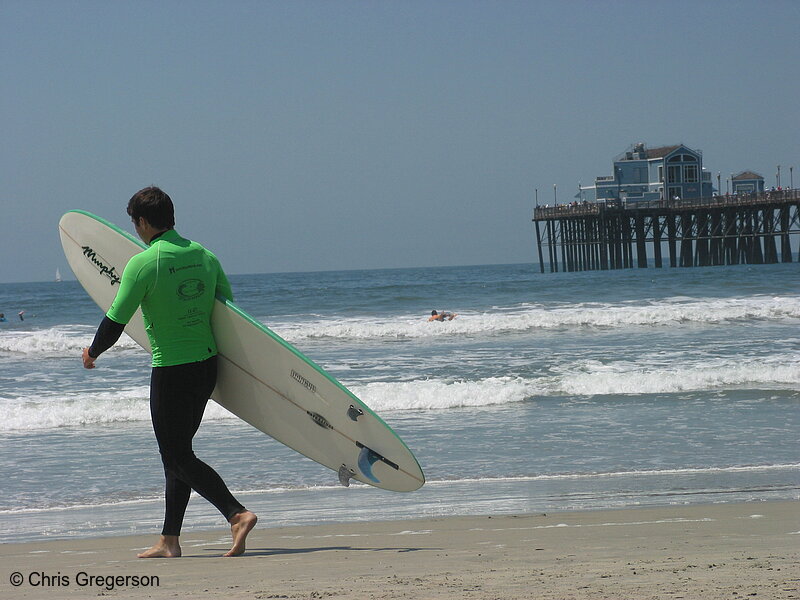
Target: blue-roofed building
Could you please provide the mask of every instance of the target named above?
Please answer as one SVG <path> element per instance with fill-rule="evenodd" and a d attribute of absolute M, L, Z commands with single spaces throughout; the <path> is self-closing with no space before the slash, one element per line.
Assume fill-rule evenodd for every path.
<path fill-rule="evenodd" d="M 642 143 L 637 143 L 613 160 L 613 175 L 597 177 L 592 186 L 581 186 L 577 199 L 584 201 L 599 201 L 618 200 L 628 202 L 661 200 L 678 198 L 685 199 L 711 196 L 714 192 L 710 173 L 703 169 L 702 152 L 689 148 L 682 144 L 649 149 Z"/>
<path fill-rule="evenodd" d="M 765 190 L 765 180 L 761 175 L 752 171 L 745 171 L 731 178 L 733 194 L 752 193 L 763 193 Z"/>

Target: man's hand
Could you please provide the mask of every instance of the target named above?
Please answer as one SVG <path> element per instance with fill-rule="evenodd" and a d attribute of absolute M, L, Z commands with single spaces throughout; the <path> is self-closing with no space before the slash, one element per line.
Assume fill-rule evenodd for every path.
<path fill-rule="evenodd" d="M 89 347 L 84 348 L 82 356 L 83 364 L 84 368 L 91 369 L 95 368 L 95 362 L 96 358 L 94 358 L 89 355 Z"/>

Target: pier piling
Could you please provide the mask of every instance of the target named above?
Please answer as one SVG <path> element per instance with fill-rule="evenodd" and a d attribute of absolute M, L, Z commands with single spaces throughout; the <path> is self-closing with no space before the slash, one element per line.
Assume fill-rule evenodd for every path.
<path fill-rule="evenodd" d="M 630 202 L 610 201 L 538 207 L 533 211 L 541 273 L 545 273 L 545 258 L 549 259 L 550 272 L 559 272 L 559 246 L 561 257 L 561 270 L 568 271 L 601 270 L 650 266 L 649 257 L 656 268 L 663 266 L 662 243 L 666 244 L 670 267 L 712 266 L 742 264 L 764 264 L 793 262 L 793 241 L 800 232 L 800 189 L 757 194 L 649 202 Z M 652 253 L 648 257 L 648 246 L 652 246 Z M 800 247 L 796 259 L 800 263 Z"/>

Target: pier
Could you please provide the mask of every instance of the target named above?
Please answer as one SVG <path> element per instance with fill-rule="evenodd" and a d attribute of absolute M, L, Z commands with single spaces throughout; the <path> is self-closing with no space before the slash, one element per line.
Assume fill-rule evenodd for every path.
<path fill-rule="evenodd" d="M 550 272 L 618 269 L 648 267 L 650 258 L 656 268 L 662 268 L 666 259 L 671 267 L 682 267 L 793 262 L 792 237 L 800 234 L 800 189 L 741 195 L 704 197 L 681 200 L 637 201 L 624 203 L 617 200 L 576 203 L 566 205 L 535 207 L 534 220 L 541 272 L 545 273 L 545 259 L 549 260 Z M 800 247 L 796 259 L 800 263 Z"/>

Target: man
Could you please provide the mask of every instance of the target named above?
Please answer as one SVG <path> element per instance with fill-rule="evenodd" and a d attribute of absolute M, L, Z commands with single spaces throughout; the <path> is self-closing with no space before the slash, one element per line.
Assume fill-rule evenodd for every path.
<path fill-rule="evenodd" d="M 100 325 L 91 346 L 83 350 L 83 366 L 88 369 L 94 368 L 97 357 L 116 342 L 137 308 L 141 305 L 145 326 L 152 349 L 152 367 L 150 391 L 151 417 L 165 472 L 165 518 L 161 538 L 152 548 L 138 555 L 142 558 L 181 556 L 179 534 L 192 489 L 214 505 L 231 524 L 233 544 L 225 556 L 236 556 L 244 553 L 246 538 L 258 519 L 235 499 L 220 476 L 193 454 L 192 439 L 200 424 L 207 401 L 216 384 L 217 368 L 217 350 L 210 323 L 216 293 L 232 299 L 230 285 L 216 257 L 200 245 L 181 237 L 174 229 L 174 207 L 168 195 L 155 186 L 138 191 L 130 200 L 127 209 L 138 235 L 149 247 L 132 258 L 125 268 L 115 300 Z"/>
<path fill-rule="evenodd" d="M 446 312 L 437 313 L 436 310 L 432 310 L 431 315 L 428 319 L 428 322 L 435 321 L 453 320 L 457 315 L 457 314 Z"/>

